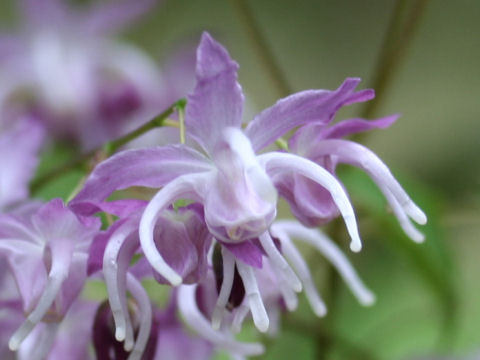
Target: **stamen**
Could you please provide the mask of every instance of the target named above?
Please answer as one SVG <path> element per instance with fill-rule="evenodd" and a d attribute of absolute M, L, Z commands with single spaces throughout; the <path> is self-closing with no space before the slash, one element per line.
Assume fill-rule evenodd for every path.
<path fill-rule="evenodd" d="M 368 306 L 373 304 L 375 300 L 375 296 L 363 283 L 346 257 L 333 241 L 317 229 L 310 229 L 305 227 L 294 221 L 283 220 L 275 223 L 274 227 L 289 234 L 289 235 L 312 245 L 318 249 L 332 264 L 340 274 L 358 300 L 363 305 Z"/>
<path fill-rule="evenodd" d="M 169 183 L 158 192 L 151 200 L 147 206 L 141 218 L 139 229 L 140 240 L 143 251 L 147 259 L 154 269 L 166 279 L 174 286 L 178 286 L 182 283 L 182 279 L 180 275 L 167 264 L 161 254 L 159 253 L 154 241 L 153 234 L 155 224 L 160 212 L 168 207 L 175 199 L 188 197 L 188 195 L 192 195 L 194 185 L 201 181 L 205 178 L 205 174 L 193 175 L 189 174 L 177 178 Z"/>
<path fill-rule="evenodd" d="M 212 319 L 212 327 L 216 330 L 220 329 L 220 327 L 225 309 L 229 299 L 233 284 L 234 277 L 235 263 L 235 259 L 232 253 L 227 249 L 223 247 L 222 249 L 223 269 L 223 279 L 219 295 L 213 312 Z"/>
<path fill-rule="evenodd" d="M 127 285 L 128 289 L 134 298 L 140 310 L 140 322 L 139 329 L 136 341 L 132 351 L 127 360 L 140 360 L 148 342 L 150 334 L 152 321 L 152 309 L 149 297 L 139 280 L 137 280 L 135 276 L 127 272 Z"/>
<path fill-rule="evenodd" d="M 275 224 L 271 228 L 272 233 L 274 231 L 274 236 L 280 240 L 284 254 L 291 263 L 295 270 L 298 274 L 304 286 L 307 299 L 314 312 L 317 316 L 322 317 L 326 315 L 327 311 L 326 305 L 321 298 L 315 286 L 309 269 L 305 261 L 286 233 L 281 231 L 277 231 Z"/>
<path fill-rule="evenodd" d="M 302 284 L 295 273 L 279 251 L 275 245 L 268 231 L 265 231 L 259 238 L 261 244 L 263 248 L 267 254 L 272 263 L 273 267 L 277 268 L 281 273 L 286 282 L 294 291 L 299 292 L 302 290 Z"/>
<path fill-rule="evenodd" d="M 259 162 L 263 163 L 268 172 L 276 173 L 281 172 L 291 173 L 292 171 L 300 174 L 318 183 L 329 191 L 333 200 L 337 206 L 343 217 L 349 234 L 351 238 L 351 242 L 350 247 L 352 251 L 356 252 L 360 251 L 362 246 L 353 209 L 348 197 L 343 188 L 335 177 L 326 170 L 310 160 L 292 154 L 284 153 L 277 153 L 271 152 L 258 156 Z"/>
<path fill-rule="evenodd" d="M 226 334 L 213 329 L 208 321 L 199 310 L 195 296 L 198 285 L 183 285 L 179 287 L 178 296 L 178 303 L 179 309 L 186 322 L 195 332 L 218 347 L 230 352 L 245 356 L 253 356 L 262 354 L 265 351 L 263 345 L 258 343 L 242 343 L 233 339 Z"/>
<path fill-rule="evenodd" d="M 254 323 L 258 330 L 265 333 L 268 329 L 269 323 L 269 319 L 266 311 L 260 294 L 255 276 L 254 271 L 251 267 L 239 261 L 236 261 L 237 268 L 243 282 L 248 300 Z"/>

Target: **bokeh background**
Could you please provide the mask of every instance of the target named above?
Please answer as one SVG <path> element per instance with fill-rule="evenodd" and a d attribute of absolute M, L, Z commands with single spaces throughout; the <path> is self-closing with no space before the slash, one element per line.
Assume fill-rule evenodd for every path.
<path fill-rule="evenodd" d="M 275 338 L 263 338 L 269 347 L 264 359 L 383 359 L 416 359 L 459 358 L 480 359 L 480 172 L 480 69 L 480 2 L 473 0 L 444 1 L 344 0 L 276 1 L 198 0 L 164 0 L 122 35 L 157 59 L 160 67 L 167 60 L 171 50 L 183 46 L 194 46 L 203 30 L 208 30 L 229 49 L 231 54 L 240 64 L 239 78 L 246 92 L 252 113 L 271 105 L 288 90 L 293 91 L 315 88 L 335 89 L 346 77 L 362 77 L 362 87 L 374 86 L 380 67 L 380 55 L 386 48 L 393 56 L 385 68 L 389 77 L 373 110 L 356 105 L 340 112 L 340 118 L 369 113 L 372 118 L 399 112 L 402 117 L 389 129 L 372 132 L 360 140 L 381 157 L 416 201 L 429 214 L 429 224 L 423 227 L 428 239 L 425 244 L 415 245 L 407 239 L 388 210 L 380 193 L 366 176 L 354 170 L 342 169 L 341 175 L 359 212 L 361 232 L 365 246 L 360 254 L 347 253 L 364 280 L 377 295 L 377 305 L 363 309 L 330 270 L 319 255 L 308 252 L 308 258 L 323 294 L 329 302 L 330 312 L 325 319 L 315 319 L 303 297 L 297 314 L 287 316 L 280 334 Z M 4 29 L 15 26 L 15 2 L 11 0 L 0 3 L 0 23 Z M 75 176 L 68 176 L 41 193 L 44 198 L 70 187 Z M 280 87 L 264 57 L 272 58 L 289 89 Z M 404 20 L 396 34 L 385 41 L 393 18 Z M 336 234 L 338 243 L 346 245 L 346 234 L 332 226 L 326 230 Z M 255 36 L 261 33 L 267 49 L 260 49 Z M 57 158 L 67 157 L 56 153 Z"/>

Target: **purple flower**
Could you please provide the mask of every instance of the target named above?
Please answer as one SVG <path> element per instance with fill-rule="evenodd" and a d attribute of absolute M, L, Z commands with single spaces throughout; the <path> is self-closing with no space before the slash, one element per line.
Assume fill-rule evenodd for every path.
<path fill-rule="evenodd" d="M 72 207 L 85 207 L 86 203 L 96 205 L 99 210 L 102 202 L 112 191 L 133 186 L 164 187 L 149 203 L 142 217 L 140 228 L 140 237 L 143 251 L 154 268 L 173 284 L 180 284 L 181 278 L 168 265 L 156 249 L 153 237 L 154 225 L 160 213 L 177 199 L 188 198 L 204 205 L 206 222 L 210 231 L 217 239 L 229 244 L 239 244 L 264 234 L 276 216 L 277 193 L 272 180 L 285 174 L 300 173 L 320 183 L 334 194 L 334 198 L 345 219 L 352 238 L 352 247 L 358 251 L 361 246 L 353 210 L 343 189 L 335 178 L 326 170 L 310 161 L 295 155 L 276 152 L 257 156 L 254 151 L 265 147 L 294 127 L 312 120 L 326 118 L 336 111 L 346 92 L 351 93 L 353 89 L 345 85 L 333 92 L 321 90 L 298 94 L 259 114 L 249 125 L 245 132 L 241 129 L 243 101 L 243 96 L 240 86 L 236 81 L 238 64 L 231 60 L 226 50 L 205 32 L 197 52 L 197 85 L 193 93 L 189 96 L 185 119 L 187 135 L 201 147 L 207 156 L 189 146 L 175 145 L 149 149 L 126 151 L 107 160 L 93 171 L 84 188 L 72 202 Z M 267 237 L 261 237 L 265 243 L 270 243 Z M 261 244 L 274 251 L 272 246 Z"/>
<path fill-rule="evenodd" d="M 38 161 L 38 154 L 44 138 L 44 132 L 41 126 L 31 116 L 19 116 L 10 122 L 6 123 L 4 113 L 4 117 L 0 123 L 0 213 L 5 212 L 20 202 L 27 199 L 28 195 L 28 184 L 34 174 Z"/>
<path fill-rule="evenodd" d="M 8 76 L 3 78 L 7 95 L 20 92 L 28 94 L 30 100 L 19 105 L 36 110 L 48 126 L 50 133 L 77 140 L 86 148 L 92 148 L 124 132 L 131 124 L 147 120 L 163 105 L 158 104 L 163 93 L 162 77 L 155 63 L 135 47 L 114 41 L 112 34 L 120 30 L 151 7 L 155 0 L 124 1 L 110 1 L 95 7 L 80 10 L 67 7 L 63 0 L 22 0 L 20 9 L 25 19 L 24 30 L 17 36 L 10 36 L 4 56 L 0 56 L 0 71 Z"/>
<path fill-rule="evenodd" d="M 128 284 L 134 282 L 135 276 L 139 278 L 154 276 L 161 283 L 168 283 L 161 275 L 152 271 L 150 266 L 144 258 L 139 260 L 134 267 L 130 267 L 131 259 L 140 247 L 138 228 L 141 212 L 136 211 L 127 218 L 119 220 L 105 232 L 97 235 L 90 250 L 89 265 L 89 274 L 102 269 L 109 294 L 109 301 L 116 327 L 115 335 L 116 341 L 125 341 L 125 349 L 130 351 L 134 345 L 134 334 L 132 320 L 128 313 L 126 293 Z M 160 252 L 168 254 L 165 258 L 168 264 L 174 268 L 183 278 L 186 283 L 194 283 L 200 281 L 205 275 L 207 271 L 207 253 L 212 238 L 203 220 L 203 211 L 196 203 L 174 211 L 173 209 L 164 212 L 159 220 L 155 229 L 155 242 Z"/>
<path fill-rule="evenodd" d="M 243 357 L 261 355 L 264 351 L 264 347 L 258 343 L 245 343 L 235 340 L 232 332 L 227 328 L 216 329 L 212 328 L 210 320 L 214 309 L 217 294 L 215 280 L 211 270 L 201 283 L 190 285 L 181 285 L 178 289 L 178 296 L 177 298 L 179 311 L 187 325 L 199 336 L 205 339 L 217 349 L 225 351 L 233 357 L 243 359 Z"/>
<path fill-rule="evenodd" d="M 18 349 L 23 340 L 35 327 L 40 321 L 58 322 L 67 311 L 82 289 L 86 276 L 87 257 L 90 244 L 99 227 L 99 223 L 95 219 L 81 220 L 69 209 L 65 207 L 60 199 L 55 199 L 41 207 L 31 215 L 0 215 L 0 255 L 4 256 L 8 263 L 14 277 L 23 305 L 23 311 L 29 315 L 10 339 L 9 346 L 12 350 Z"/>
<path fill-rule="evenodd" d="M 139 230 L 142 252 L 155 271 L 172 284 L 179 285 L 185 276 L 167 260 L 175 253 L 168 245 L 159 246 L 155 239 L 155 229 L 164 212 L 178 199 L 188 199 L 202 205 L 204 209 L 204 220 L 209 232 L 221 246 L 223 277 L 212 319 L 215 329 L 220 327 L 225 308 L 230 303 L 235 276 L 240 277 L 245 295 L 247 310 L 250 309 L 256 327 L 262 331 L 268 330 L 269 319 L 256 278 L 256 272 L 266 260 L 276 275 L 286 303 L 304 287 L 316 313 L 323 314 L 322 303 L 315 294 L 304 263 L 298 257 L 295 249 L 290 246 L 288 231 L 281 231 L 278 239 L 272 224 L 276 216 L 277 186 L 281 195 L 296 193 L 296 189 L 287 187 L 293 177 L 306 177 L 326 191 L 344 218 L 351 238 L 351 250 L 358 251 L 362 249 L 353 209 L 343 188 L 331 171 L 302 156 L 284 152 L 268 152 L 261 155 L 255 154 L 297 126 L 312 124 L 329 124 L 340 107 L 372 98 L 372 90 L 355 91 L 359 79 L 347 79 L 336 91 L 310 90 L 298 93 L 281 100 L 255 117 L 244 130 L 242 129 L 243 93 L 237 81 L 237 65 L 222 46 L 205 33 L 197 50 L 197 85 L 188 99 L 185 121 L 186 134 L 202 151 L 183 144 L 123 152 L 105 161 L 93 171 L 84 188 L 72 202 L 72 207 L 86 216 L 110 206 L 104 200 L 115 190 L 136 186 L 162 188 L 149 202 L 141 217 Z M 345 276 L 362 303 L 370 304 L 373 298 L 356 277 Z M 352 274 L 352 269 L 342 256 L 320 247 L 320 251 L 327 251 L 333 264 L 344 264 L 338 268 L 342 274 Z M 302 234 L 319 248 L 321 235 Z M 404 205 L 423 214 L 407 197 L 402 200 Z M 310 201 L 306 191 L 302 197 L 298 196 L 297 203 Z M 290 266 L 285 257 L 289 258 L 294 266 Z"/>
<path fill-rule="evenodd" d="M 300 128 L 289 141 L 289 151 L 314 161 L 334 174 L 337 164 L 346 163 L 360 168 L 370 175 L 385 196 L 405 233 L 412 239 L 417 242 L 423 241 L 424 237 L 411 222 L 410 218 L 422 225 L 427 221 L 425 214 L 415 205 L 386 166 L 375 154 L 365 147 L 357 143 L 340 139 L 351 134 L 376 128 L 385 128 L 389 126 L 397 119 L 398 115 L 392 115 L 373 121 L 368 121 L 361 119 L 352 119 L 341 121 L 331 127 L 324 123 L 313 122 Z M 330 194 L 323 188 L 306 177 L 295 175 L 282 179 L 276 184 L 283 196 L 289 201 L 292 211 L 298 219 L 308 226 L 317 226 L 330 220 L 338 215 L 338 211 Z"/>

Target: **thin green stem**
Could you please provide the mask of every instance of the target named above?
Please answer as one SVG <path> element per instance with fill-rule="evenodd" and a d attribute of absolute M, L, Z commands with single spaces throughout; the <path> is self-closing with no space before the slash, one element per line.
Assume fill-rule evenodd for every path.
<path fill-rule="evenodd" d="M 247 0 L 233 0 L 235 6 L 249 38 L 254 48 L 254 49 L 271 81 L 277 90 L 279 96 L 284 97 L 292 93 L 292 90 L 288 83 L 269 46 L 258 24 Z"/>
<path fill-rule="evenodd" d="M 128 143 L 153 129 L 164 126 L 165 122 L 178 106 L 184 107 L 185 100 L 183 99 L 173 104 L 163 112 L 145 124 L 125 135 L 109 142 L 98 148 L 80 155 L 68 162 L 57 167 L 38 177 L 31 182 L 30 189 L 32 195 L 39 191 L 43 187 L 51 181 L 67 173 L 72 170 L 85 167 L 87 168 L 92 167 L 91 162 L 98 158 L 102 160 L 109 156 Z"/>

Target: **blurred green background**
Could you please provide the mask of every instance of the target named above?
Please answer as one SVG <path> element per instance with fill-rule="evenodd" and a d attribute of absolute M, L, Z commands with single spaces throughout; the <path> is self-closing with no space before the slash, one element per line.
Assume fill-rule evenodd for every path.
<path fill-rule="evenodd" d="M 424 245 L 415 245 L 408 240 L 386 208 L 385 202 L 370 180 L 360 172 L 344 170 L 341 175 L 360 215 L 360 229 L 365 246 L 360 254 L 347 253 L 360 274 L 377 296 L 377 305 L 362 309 L 340 281 L 332 277 L 320 256 L 309 254 L 309 260 L 323 294 L 329 300 L 331 312 L 325 319 L 316 320 L 301 295 L 301 306 L 296 316 L 288 315 L 281 333 L 274 339 L 264 339 L 269 346 L 265 359 L 387 359 L 413 359 L 468 355 L 480 349 L 480 173 L 480 106 L 480 45 L 480 1 L 469 0 L 447 1 L 427 1 L 409 42 L 398 55 L 398 61 L 392 64 L 390 81 L 373 116 L 401 113 L 401 118 L 390 129 L 373 132 L 362 141 L 381 157 L 430 218 L 424 229 L 428 239 Z M 393 13 L 398 6 L 394 0 L 256 1 L 246 2 L 284 78 L 293 91 L 315 88 L 335 88 L 347 77 L 355 76 L 363 79 L 362 87 L 372 86 L 378 67 L 378 60 Z M 240 66 L 239 77 L 251 104 L 253 114 L 270 105 L 282 95 L 266 68 L 251 36 L 251 27 L 239 9 L 239 1 L 215 0 L 165 0 L 124 35 L 161 62 L 168 58 L 169 50 L 186 43 L 195 44 L 202 30 L 208 30 L 227 47 Z M 1 2 L 0 19 L 5 28 L 14 24 L 14 2 Z M 358 115 L 364 110 L 361 106 L 353 106 L 340 113 L 340 118 Z M 421 2 L 404 1 L 404 5 L 410 9 Z M 346 237 L 342 229 L 339 241 L 346 245 Z"/>

